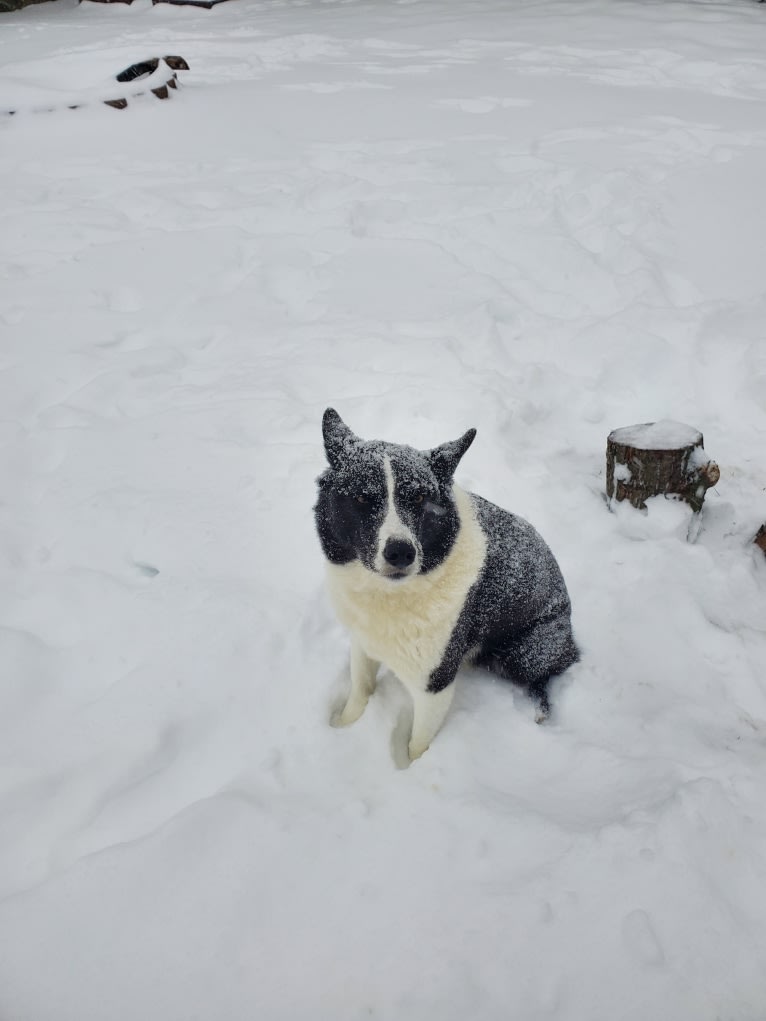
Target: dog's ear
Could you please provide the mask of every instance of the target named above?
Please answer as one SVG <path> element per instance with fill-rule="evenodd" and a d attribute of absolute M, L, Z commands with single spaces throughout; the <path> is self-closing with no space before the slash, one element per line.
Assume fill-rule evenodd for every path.
<path fill-rule="evenodd" d="M 328 461 L 332 468 L 339 469 L 348 454 L 352 452 L 353 445 L 360 443 L 359 439 L 343 421 L 338 413 L 332 408 L 327 408 L 323 414 L 322 427 L 325 449 Z"/>
<path fill-rule="evenodd" d="M 451 480 L 461 459 L 468 449 L 476 436 L 476 429 L 472 428 L 467 431 L 460 439 L 443 444 L 429 451 L 427 455 L 434 473 L 441 483 Z"/>

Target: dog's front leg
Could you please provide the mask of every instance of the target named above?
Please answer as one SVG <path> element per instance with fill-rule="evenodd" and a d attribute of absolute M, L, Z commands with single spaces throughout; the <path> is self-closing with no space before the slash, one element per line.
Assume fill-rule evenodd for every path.
<path fill-rule="evenodd" d="M 455 679 L 467 645 L 464 629 L 460 621 L 450 639 L 441 662 L 422 685 L 408 685 L 413 699 L 413 724 L 409 747 L 409 754 L 411 762 L 420 757 L 427 749 L 442 725 L 451 705 L 455 691 Z"/>
<path fill-rule="evenodd" d="M 438 692 L 410 689 L 413 699 L 413 721 L 412 732 L 409 744 L 409 756 L 411 761 L 420 757 L 429 747 L 431 742 L 442 725 L 452 702 L 455 690 L 454 680 Z"/>
<path fill-rule="evenodd" d="M 362 714 L 373 691 L 374 691 L 379 663 L 369 658 L 357 640 L 352 637 L 350 663 L 351 685 L 350 693 L 343 709 L 333 721 L 335 725 L 345 726 L 357 721 Z"/>

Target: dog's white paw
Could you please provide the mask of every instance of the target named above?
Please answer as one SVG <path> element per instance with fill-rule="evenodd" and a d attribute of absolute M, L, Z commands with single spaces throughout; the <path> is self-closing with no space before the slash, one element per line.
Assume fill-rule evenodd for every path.
<path fill-rule="evenodd" d="M 428 749 L 431 745 L 416 744 L 411 741 L 408 746 L 408 750 L 410 762 L 412 762 L 420 758 Z"/>
<path fill-rule="evenodd" d="M 330 720 L 331 725 L 335 727 L 343 727 L 348 726 L 357 721 L 362 715 L 367 704 L 367 698 L 363 701 L 349 699 L 346 703 L 336 709 L 333 713 Z"/>

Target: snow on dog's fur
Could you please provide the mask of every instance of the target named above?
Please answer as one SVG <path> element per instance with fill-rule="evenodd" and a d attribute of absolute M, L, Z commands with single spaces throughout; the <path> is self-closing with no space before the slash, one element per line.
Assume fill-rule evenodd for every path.
<path fill-rule="evenodd" d="M 348 725 L 360 717 L 373 690 L 380 662 L 392 669 L 412 695 L 414 711 L 408 754 L 417 759 L 429 746 L 450 708 L 459 666 L 466 658 L 526 687 L 539 704 L 541 720 L 549 713 L 547 682 L 579 658 L 570 623 L 570 601 L 559 567 L 545 542 L 528 522 L 454 485 L 454 471 L 476 435 L 471 429 L 458 440 L 427 451 L 381 441 L 365 441 L 355 435 L 332 408 L 322 418 L 325 449 L 330 467 L 318 480 L 319 496 L 315 509 L 316 526 L 327 562 L 329 590 L 337 615 L 351 634 L 351 691 L 337 722 Z"/>

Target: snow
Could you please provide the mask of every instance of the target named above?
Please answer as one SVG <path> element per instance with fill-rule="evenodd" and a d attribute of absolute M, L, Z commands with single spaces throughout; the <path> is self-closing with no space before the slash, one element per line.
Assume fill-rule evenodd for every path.
<path fill-rule="evenodd" d="M 23 82 L 53 93 L 89 92 L 93 106 L 0 118 L 0 573 L 0 1016 L 6 1021 L 188 1021 L 195 1018 L 445 1019 L 762 1021 L 766 1011 L 766 560 L 750 540 L 766 516 L 766 117 L 766 24 L 763 6 L 744 0 L 525 2 L 240 0 L 205 9 L 56 2 L 0 16 L 0 94 Z M 525 696 L 481 673 L 465 673 L 451 715 L 430 750 L 408 770 L 395 769 L 389 742 L 406 727 L 406 696 L 389 675 L 354 726 L 334 731 L 328 717 L 346 688 L 347 639 L 329 611 L 311 509 L 323 460 L 320 419 L 330 404 L 361 434 L 426 449 L 478 428 L 456 481 L 531 521 L 554 550 L 568 584 L 583 658 L 555 687 L 552 722 L 537 727 Z M 604 502 L 604 442 L 614 427 L 671 418 L 701 429 L 722 479 L 707 495 L 697 543 L 686 543 L 677 503 L 609 515 Z M 98 104 L 103 78 L 138 59 L 181 54 L 192 67 L 169 102 L 146 96 L 119 112 Z"/>
<path fill-rule="evenodd" d="M 610 434 L 610 438 L 616 443 L 644 450 L 671 450 L 699 444 L 702 438 L 699 430 L 687 425 L 671 420 L 660 420 L 662 421 L 618 428 Z"/>

